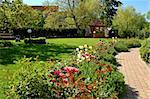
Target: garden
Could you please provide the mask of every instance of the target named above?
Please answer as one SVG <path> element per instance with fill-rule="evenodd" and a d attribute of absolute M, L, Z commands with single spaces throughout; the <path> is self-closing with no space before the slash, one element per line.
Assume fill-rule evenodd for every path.
<path fill-rule="evenodd" d="M 120 99 L 137 98 L 141 97 L 141 92 L 145 92 L 143 97 L 148 96 L 146 92 L 150 87 L 147 79 L 150 79 L 148 75 L 150 63 L 150 10 L 144 14 L 138 12 L 133 6 L 122 7 L 124 1 L 114 0 L 63 0 L 45 1 L 42 6 L 25 5 L 24 0 L 5 0 L 0 3 L 0 99 Z M 138 91 L 140 94 L 133 94 Z M 131 82 L 134 80 L 136 77 L 136 82 Z M 139 83 L 140 87 L 137 86 Z M 125 97 L 128 93 L 129 95 Z"/>
<path fill-rule="evenodd" d="M 118 39 L 114 41 L 111 39 L 77 38 L 75 39 L 47 39 L 48 44 L 41 45 L 37 44 L 25 44 L 23 41 L 19 42 L 10 41 L 1 41 L 1 47 L 0 49 L 1 55 L 0 60 L 1 58 L 1 77 L 0 75 L 1 80 L 0 85 L 1 83 L 1 96 L 2 98 L 4 93 L 9 99 L 10 97 L 17 98 L 15 97 L 22 98 L 81 98 L 98 98 L 96 97 L 103 98 L 119 98 L 124 94 L 125 90 L 125 85 L 124 78 L 123 74 L 118 71 L 117 66 L 119 65 L 116 60 L 115 56 L 119 52 L 126 52 L 130 48 L 137 47 L 141 46 L 140 40 L 134 39 Z M 141 50 L 144 48 L 146 40 L 144 41 Z M 2 48 L 2 42 L 4 43 Z"/>

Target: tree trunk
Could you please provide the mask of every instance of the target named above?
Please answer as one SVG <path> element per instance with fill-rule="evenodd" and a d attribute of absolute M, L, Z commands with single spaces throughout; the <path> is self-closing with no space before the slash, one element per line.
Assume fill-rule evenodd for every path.
<path fill-rule="evenodd" d="M 72 17 L 75 23 L 77 30 L 77 34 L 80 34 L 81 32 L 80 26 L 79 25 L 77 21 L 77 19 L 74 12 L 75 6 L 75 1 L 73 0 L 72 3 L 74 5 L 71 6 L 70 0 L 68 0 L 68 5 L 70 9 Z"/>

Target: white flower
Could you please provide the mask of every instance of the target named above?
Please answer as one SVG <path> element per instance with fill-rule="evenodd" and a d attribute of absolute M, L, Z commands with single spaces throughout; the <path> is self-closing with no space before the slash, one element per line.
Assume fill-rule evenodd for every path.
<path fill-rule="evenodd" d="M 76 51 L 79 51 L 79 48 L 76 48 Z"/>
<path fill-rule="evenodd" d="M 90 57 L 86 55 L 87 56 L 85 56 L 87 60 L 88 58 Z"/>
<path fill-rule="evenodd" d="M 86 60 L 90 62 L 91 61 L 90 58 Z"/>
<path fill-rule="evenodd" d="M 79 62 L 82 62 L 82 60 L 79 60 Z"/>
<path fill-rule="evenodd" d="M 89 46 L 86 44 L 85 43 L 84 48 L 87 48 Z"/>
<path fill-rule="evenodd" d="M 81 58 L 81 54 L 78 54 L 77 57 L 80 58 Z"/>
<path fill-rule="evenodd" d="M 78 64 L 79 63 L 83 61 L 81 59 L 77 59 Z"/>
<path fill-rule="evenodd" d="M 85 48 L 83 46 L 79 46 L 80 50 L 81 49 Z"/>
<path fill-rule="evenodd" d="M 85 60 L 85 57 L 81 57 L 82 60 Z"/>
<path fill-rule="evenodd" d="M 84 51 L 82 50 L 81 49 L 79 53 L 82 53 Z"/>
<path fill-rule="evenodd" d="M 85 52 L 85 54 L 90 54 L 87 52 Z"/>
<path fill-rule="evenodd" d="M 85 49 L 85 51 L 88 51 L 88 49 Z"/>
<path fill-rule="evenodd" d="M 92 49 L 92 46 L 89 46 L 89 49 Z"/>

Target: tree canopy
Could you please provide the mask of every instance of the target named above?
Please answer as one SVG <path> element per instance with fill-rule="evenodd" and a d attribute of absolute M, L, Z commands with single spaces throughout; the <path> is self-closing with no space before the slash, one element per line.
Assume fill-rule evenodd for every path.
<path fill-rule="evenodd" d="M 40 22 L 41 20 L 42 14 L 39 14 L 41 13 L 37 11 L 32 9 L 31 7 L 24 4 L 23 4 L 22 0 L 16 0 L 10 1 L 7 0 L 3 1 L 0 7 L 0 16 L 1 14 L 0 18 L 1 22 L 0 25 L 1 29 L 7 30 L 6 29 L 6 28 L 9 29 L 13 29 L 13 28 L 17 29 L 22 28 L 38 28 L 40 26 Z"/>
<path fill-rule="evenodd" d="M 64 21 L 65 20 L 62 25 L 64 25 L 68 27 L 73 27 L 77 28 L 77 29 L 79 33 L 81 29 L 85 29 L 89 24 L 95 20 L 102 20 L 107 25 L 111 25 L 111 22 L 112 18 L 116 13 L 118 7 L 121 3 L 120 1 L 116 0 L 84 0 L 56 0 L 55 4 L 58 6 L 59 6 L 61 12 L 65 13 L 63 19 L 64 17 Z M 54 18 L 53 16 L 49 16 L 47 18 L 45 23 L 48 24 L 45 26 L 49 26 L 47 25 L 51 23 L 49 23 L 52 19 L 52 17 L 53 17 L 53 20 L 56 20 L 58 19 L 54 19 L 58 17 L 55 17 L 60 15 L 58 13 Z M 53 21 L 52 21 L 51 26 L 53 23 Z M 61 21 L 60 21 L 61 23 L 63 22 Z M 68 21 L 70 22 L 65 22 Z M 49 2 L 48 4 L 50 4 Z M 52 4 L 54 4 L 53 2 Z M 55 26 L 54 24 L 53 26 Z"/>
<path fill-rule="evenodd" d="M 135 37 L 142 29 L 145 23 L 145 16 L 140 14 L 141 13 L 137 13 L 135 9 L 132 7 L 126 7 L 125 9 L 121 8 L 118 9 L 120 10 L 118 10 L 116 15 L 113 20 L 113 27 L 118 30 L 118 35 L 121 37 Z"/>

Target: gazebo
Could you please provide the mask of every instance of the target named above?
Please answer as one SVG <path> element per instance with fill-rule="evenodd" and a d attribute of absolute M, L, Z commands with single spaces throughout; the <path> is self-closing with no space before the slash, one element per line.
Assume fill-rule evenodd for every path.
<path fill-rule="evenodd" d="M 106 27 L 102 21 L 97 20 L 93 21 L 89 26 L 90 26 L 91 34 L 92 32 L 92 37 L 97 38 L 101 37 L 105 37 L 105 33 Z"/>

